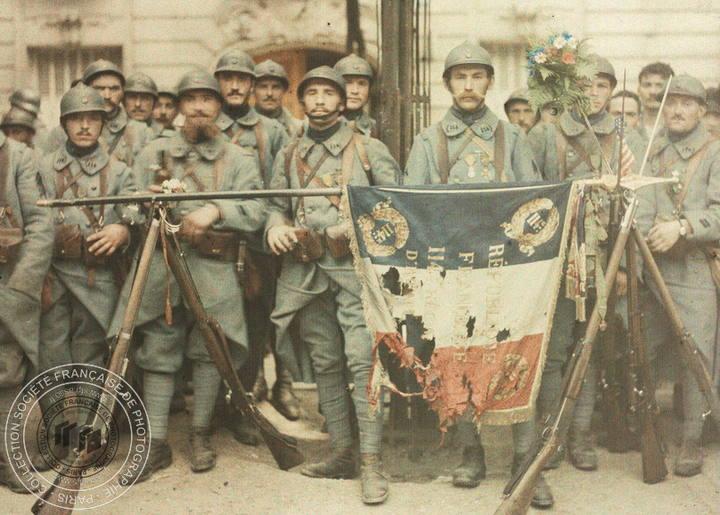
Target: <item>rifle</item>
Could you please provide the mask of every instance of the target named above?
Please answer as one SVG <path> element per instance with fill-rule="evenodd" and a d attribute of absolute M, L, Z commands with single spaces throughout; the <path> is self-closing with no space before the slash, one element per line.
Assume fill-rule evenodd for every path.
<path fill-rule="evenodd" d="M 175 234 L 169 234 L 166 247 L 168 264 L 178 284 L 180 291 L 203 335 L 208 353 L 215 364 L 228 389 L 228 399 L 244 416 L 249 417 L 258 429 L 279 467 L 284 471 L 303 463 L 304 457 L 297 447 L 296 439 L 281 433 L 267 420 L 249 398 L 232 363 L 229 346 L 220 323 L 206 312 L 187 264 L 181 247 Z"/>
<path fill-rule="evenodd" d="M 668 471 L 666 467 L 663 446 L 660 436 L 657 417 L 659 412 L 655 397 L 655 386 L 646 352 L 646 345 L 642 323 L 642 314 L 640 309 L 637 255 L 634 241 L 629 239 L 626 250 L 626 256 L 628 276 L 627 306 L 628 311 L 629 344 L 630 350 L 629 357 L 631 373 L 631 397 L 630 410 L 637 415 L 639 426 L 641 455 L 642 459 L 643 481 L 648 484 L 653 484 L 662 481 L 667 475 Z"/>
<path fill-rule="evenodd" d="M 717 427 L 720 428 L 720 399 L 714 389 L 712 377 L 706 359 L 702 354 L 692 336 L 687 330 L 681 318 L 667 286 L 644 238 L 638 229 L 633 227 L 633 237 L 639 249 L 645 266 L 657 288 L 665 311 L 677 336 L 684 362 L 694 376 L 703 395 L 710 409 L 709 414 L 715 422 Z"/>
<path fill-rule="evenodd" d="M 319 188 L 317 189 L 287 189 L 265 190 L 210 191 L 187 193 L 141 193 L 130 195 L 126 195 L 64 199 L 40 199 L 35 204 L 41 207 L 73 207 L 104 204 L 112 205 L 117 204 L 127 204 L 150 203 L 154 204 L 195 200 L 249 199 L 262 198 L 287 197 L 342 196 L 344 191 L 340 188 Z"/>
<path fill-rule="evenodd" d="M 627 452 L 630 448 L 632 437 L 628 422 L 627 412 L 625 408 L 627 404 L 627 393 L 623 387 L 627 383 L 624 379 L 627 375 L 627 369 L 625 359 L 626 350 L 620 348 L 622 325 L 621 319 L 615 312 L 617 295 L 614 288 L 610 288 L 607 305 L 607 325 L 601 336 L 602 362 L 601 380 L 602 392 L 602 402 L 606 432 L 606 446 L 609 452 Z M 624 132 L 624 111 L 625 97 L 622 97 L 621 115 L 616 121 L 616 130 L 618 134 L 618 157 L 616 174 L 617 178 L 616 188 L 610 194 L 609 248 L 613 248 L 619 229 L 620 219 L 620 183 L 623 158 Z M 625 75 L 622 86 L 625 87 Z"/>
<path fill-rule="evenodd" d="M 542 432 L 541 437 L 525 458 L 523 462 L 504 489 L 504 499 L 496 511 L 495 515 L 520 515 L 526 513 L 530 504 L 537 481 L 545 465 L 554 454 L 569 428 L 574 408 L 584 380 L 594 344 L 602 322 L 598 303 L 596 302 L 586 328 L 584 336 L 577 344 L 569 363 L 563 382 L 563 393 L 553 413 L 549 417 Z M 611 288 L 614 283 L 625 246 L 629 238 L 635 212 L 637 208 L 637 199 L 633 196 L 628 195 L 629 202 L 622 220 L 619 232 L 611 253 L 605 274 L 605 281 Z"/>
<path fill-rule="evenodd" d="M 112 374 L 107 374 L 100 400 L 100 405 L 108 406 L 108 410 L 112 412 L 115 402 L 115 397 L 106 392 L 112 391 L 112 385 L 115 375 L 124 376 L 128 362 L 128 352 L 131 339 L 148 276 L 151 262 L 160 231 L 160 221 L 154 216 L 151 221 L 133 281 L 127 306 L 125 310 L 121 329 L 116 338 L 108 369 Z M 73 510 L 76 497 L 82 482 L 82 475 L 70 471 L 80 471 L 84 469 L 84 465 L 91 462 L 94 453 L 88 454 L 83 450 L 76 458 L 71 467 L 64 467 L 63 471 L 58 474 L 51 487 L 34 503 L 32 510 L 33 514 L 52 515 L 69 515 Z M 99 429 L 102 424 L 98 424 L 99 416 L 97 411 L 91 423 L 92 429 Z"/>

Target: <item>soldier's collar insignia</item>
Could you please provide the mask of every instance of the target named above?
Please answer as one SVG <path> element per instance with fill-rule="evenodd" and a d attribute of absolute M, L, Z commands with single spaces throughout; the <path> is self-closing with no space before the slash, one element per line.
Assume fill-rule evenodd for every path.
<path fill-rule="evenodd" d="M 326 149 L 334 156 L 338 156 L 349 143 L 353 136 L 353 130 L 346 124 L 338 130 L 338 131 L 329 138 L 323 142 Z"/>
<path fill-rule="evenodd" d="M 684 138 L 678 141 L 673 142 L 673 145 L 678 153 L 684 160 L 688 159 L 700 150 L 710 137 L 708 132 L 701 123 Z"/>
<path fill-rule="evenodd" d="M 108 163 L 109 159 L 106 151 L 102 147 L 98 146 L 98 149 L 93 153 L 78 160 L 79 165 L 84 172 L 89 175 L 93 175 L 97 173 Z"/>

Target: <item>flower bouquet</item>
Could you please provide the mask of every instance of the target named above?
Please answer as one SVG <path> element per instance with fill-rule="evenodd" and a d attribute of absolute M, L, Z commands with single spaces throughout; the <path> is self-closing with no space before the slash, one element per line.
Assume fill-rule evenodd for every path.
<path fill-rule="evenodd" d="M 534 110 L 538 110 L 549 104 L 564 110 L 576 108 L 583 112 L 587 112 L 588 100 L 582 88 L 584 82 L 591 80 L 595 74 L 595 66 L 588 53 L 585 41 L 579 41 L 571 34 L 567 32 L 559 34 L 553 34 L 546 39 L 530 43 L 527 53 L 528 61 L 528 73 L 529 101 Z"/>

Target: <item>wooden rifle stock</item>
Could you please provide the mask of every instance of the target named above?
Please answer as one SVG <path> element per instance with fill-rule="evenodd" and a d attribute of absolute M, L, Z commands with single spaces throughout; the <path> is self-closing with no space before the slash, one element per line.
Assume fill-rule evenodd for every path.
<path fill-rule="evenodd" d="M 695 378 L 704 397 L 710 409 L 710 415 L 716 423 L 716 427 L 720 428 L 720 400 L 714 390 L 712 378 L 709 368 L 693 337 L 687 330 L 682 320 L 668 288 L 644 238 L 637 228 L 633 228 L 633 237 L 640 251 L 644 264 L 659 292 L 665 312 L 668 316 L 681 348 L 681 353 L 686 364 Z"/>
<path fill-rule="evenodd" d="M 168 264 L 178 284 L 180 290 L 203 335 L 208 352 L 225 383 L 231 392 L 231 400 L 235 408 L 254 422 L 280 469 L 287 470 L 304 462 L 304 457 L 297 447 L 297 440 L 279 432 L 262 414 L 249 398 L 232 363 L 229 347 L 222 329 L 218 321 L 208 315 L 203 305 L 176 237 L 172 235 L 167 240 L 167 252 Z"/>
<path fill-rule="evenodd" d="M 494 515 L 522 515 L 526 513 L 532 499 L 535 486 L 544 467 L 556 451 L 561 440 L 566 434 L 570 424 L 575 405 L 583 383 L 591 355 L 593 346 L 598 334 L 602 320 L 597 302 L 596 302 L 586 328 L 585 335 L 577 344 L 567 371 L 562 394 L 555 412 L 549 419 L 542 433 L 542 444 L 537 445 L 537 452 L 528 453 L 524 462 L 505 488 L 505 497 Z M 630 232 L 638 201 L 633 197 L 628 205 L 605 272 L 605 279 L 608 287 L 613 287 L 619 266 Z"/>
<path fill-rule="evenodd" d="M 632 403 L 631 410 L 635 412 L 638 418 L 643 475 L 643 482 L 650 484 L 658 483 L 664 480 L 668 472 L 665 461 L 664 450 L 660 435 L 657 416 L 658 412 L 655 396 L 655 386 L 647 356 L 640 306 L 636 248 L 633 239 L 629 239 L 626 250 L 626 258 L 628 277 L 627 301 L 629 334 L 630 360 L 632 384 Z"/>
<path fill-rule="evenodd" d="M 150 269 L 150 265 L 159 235 L 160 227 L 160 221 L 153 217 L 151 221 L 133 281 L 128 304 L 125 310 L 122 326 L 117 336 L 109 362 L 108 369 L 112 374 L 107 374 L 103 392 L 100 399 L 99 405 L 107 406 L 110 412 L 113 408 L 115 398 L 107 393 L 113 389 L 108 382 L 114 380 L 114 374 L 123 377 L 125 373 L 128 360 L 127 356 L 138 312 Z M 83 452 L 74 461 L 72 467 L 64 467 L 64 471 L 58 474 L 52 486 L 34 503 L 32 510 L 33 514 L 52 515 L 69 515 L 73 511 L 77 492 L 81 489 L 82 476 L 69 472 L 82 470 L 84 464 L 92 461 L 93 454 L 87 454 Z M 97 413 L 93 420 L 92 427 L 97 428 L 98 418 Z"/>

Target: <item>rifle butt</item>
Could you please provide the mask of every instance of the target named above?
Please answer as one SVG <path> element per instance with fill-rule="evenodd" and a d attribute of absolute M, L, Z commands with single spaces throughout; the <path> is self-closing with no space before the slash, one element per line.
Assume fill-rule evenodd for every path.
<path fill-rule="evenodd" d="M 643 473 L 643 481 L 647 484 L 653 484 L 658 483 L 664 480 L 668 473 L 662 444 L 656 427 L 652 420 L 644 420 L 640 441 Z M 653 415 L 645 415 L 643 418 L 651 417 Z"/>
<path fill-rule="evenodd" d="M 273 431 L 264 431 L 260 429 L 263 439 L 280 469 L 285 471 L 302 464 L 305 460 L 304 456 L 298 448 L 296 439 Z M 260 428 L 263 426 L 260 424 L 255 424 Z"/>

